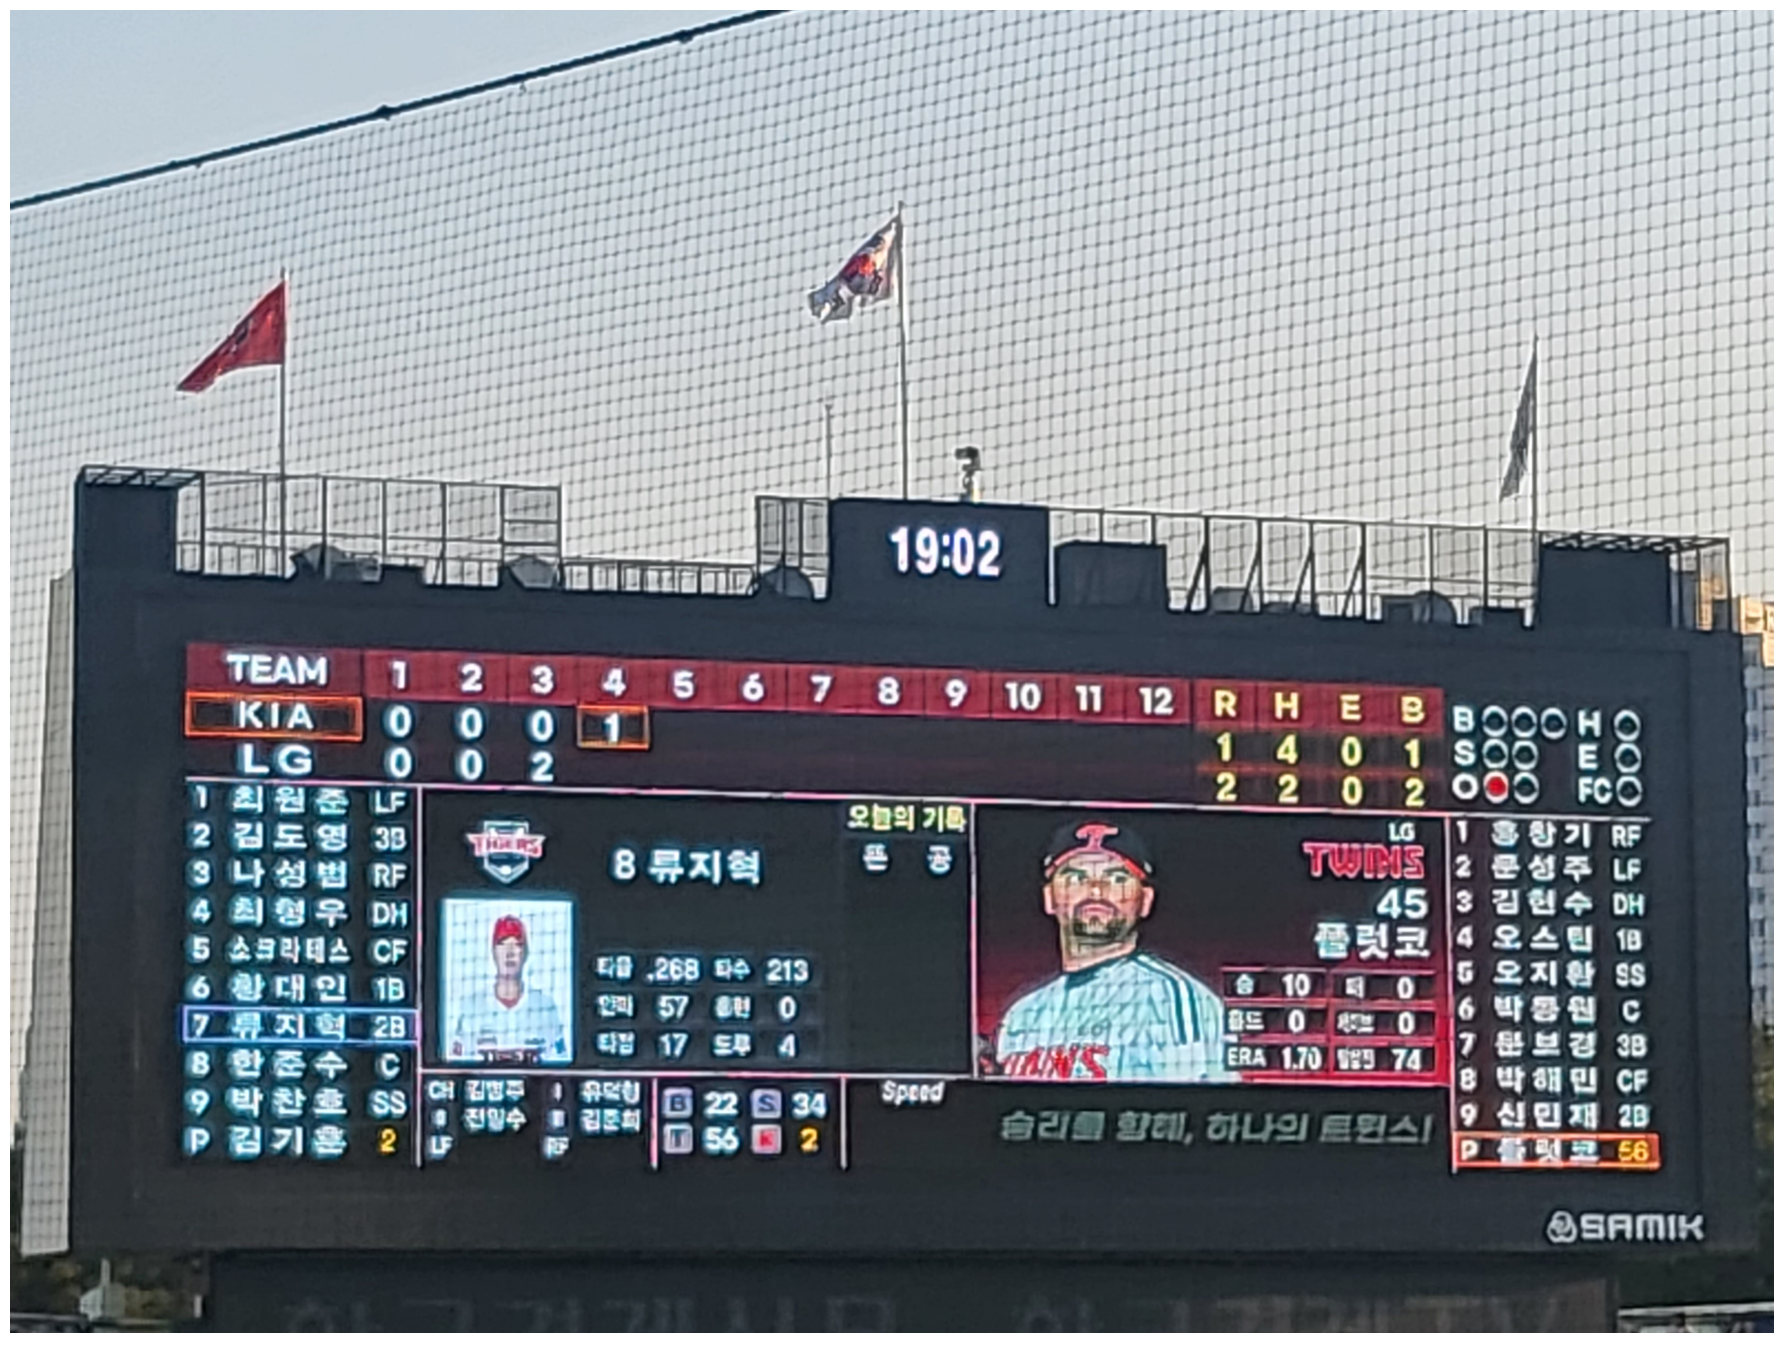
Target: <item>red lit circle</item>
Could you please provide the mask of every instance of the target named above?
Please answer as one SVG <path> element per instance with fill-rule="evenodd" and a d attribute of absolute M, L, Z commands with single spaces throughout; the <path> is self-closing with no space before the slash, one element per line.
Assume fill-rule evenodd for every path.
<path fill-rule="evenodd" d="M 1488 801 L 1494 803 L 1503 803 L 1507 798 L 1510 791 L 1509 781 L 1503 772 L 1490 771 L 1483 778 L 1483 791 Z"/>

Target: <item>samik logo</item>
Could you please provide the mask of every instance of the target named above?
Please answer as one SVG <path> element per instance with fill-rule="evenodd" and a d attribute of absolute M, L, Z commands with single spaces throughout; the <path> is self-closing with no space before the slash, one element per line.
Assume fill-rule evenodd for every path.
<path fill-rule="evenodd" d="M 1660 1212 L 1581 1212 L 1577 1217 L 1566 1209 L 1552 1212 L 1545 1228 L 1546 1237 L 1551 1244 L 1626 1242 L 1701 1242 L 1705 1240 L 1704 1215 Z"/>
<path fill-rule="evenodd" d="M 512 884 L 528 871 L 533 861 L 542 857 L 546 837 L 530 831 L 528 823 L 523 819 L 485 820 L 481 830 L 465 834 L 472 854 L 491 877 L 504 884 Z"/>

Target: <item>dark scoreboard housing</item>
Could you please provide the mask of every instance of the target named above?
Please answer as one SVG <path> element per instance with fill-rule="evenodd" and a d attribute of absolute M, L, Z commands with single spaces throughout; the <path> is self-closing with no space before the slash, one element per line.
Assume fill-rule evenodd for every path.
<path fill-rule="evenodd" d="M 87 484 L 77 494 L 70 1234 L 76 1248 L 718 1253 L 1594 1253 L 1752 1245 L 1738 641 L 1597 610 L 1577 567 L 1531 628 L 1465 627 L 1047 604 L 1045 514 L 958 505 L 839 502 L 827 600 L 666 596 L 194 576 L 172 568 L 172 492 Z M 1156 898 L 1122 971 L 1061 969 L 1058 928 L 1042 909 L 1043 857 L 1086 822 L 1144 836 Z M 484 999 L 504 917 L 524 927 L 533 1025 L 508 1042 Z M 1140 873 L 1079 831 L 1081 858 Z"/>

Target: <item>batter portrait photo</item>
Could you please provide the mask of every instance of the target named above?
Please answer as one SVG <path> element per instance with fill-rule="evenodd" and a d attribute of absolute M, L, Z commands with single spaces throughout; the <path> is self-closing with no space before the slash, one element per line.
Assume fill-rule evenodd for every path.
<path fill-rule="evenodd" d="M 574 1054 L 573 903 L 569 896 L 545 897 L 530 892 L 524 899 L 497 894 L 448 896 L 442 903 L 441 1058 L 450 1063 L 569 1064 Z"/>
<path fill-rule="evenodd" d="M 982 835 L 979 992 L 980 1068 L 985 1075 L 1015 1079 L 1224 1083 L 1238 1080 L 1226 1063 L 1225 1007 L 1215 987 L 1176 958 L 1201 893 L 1199 875 L 1188 865 L 1161 872 L 1144 837 L 1145 814 L 1083 812 L 1056 826 L 1043 850 L 1029 842 L 1026 866 L 1009 832 Z M 1032 832 L 1033 816 L 1019 822 Z"/>

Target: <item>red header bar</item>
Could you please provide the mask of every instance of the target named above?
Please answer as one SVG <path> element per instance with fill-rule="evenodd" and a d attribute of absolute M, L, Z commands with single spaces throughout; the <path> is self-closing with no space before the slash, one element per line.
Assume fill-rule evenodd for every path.
<path fill-rule="evenodd" d="M 729 710 L 1189 726 L 1212 731 L 1358 733 L 1434 736 L 1442 734 L 1442 694 L 1438 689 L 1358 683 L 1290 682 L 1054 672 L 549 654 L 524 655 L 432 650 L 349 650 L 194 644 L 187 651 L 188 691 L 363 694 L 367 699 L 557 705 L 633 705 L 658 710 Z"/>
<path fill-rule="evenodd" d="M 1404 733 L 1442 733 L 1441 693 L 1434 689 L 1359 683 L 1315 683 L 1261 682 L 1232 679 L 1197 679 L 1194 686 L 1195 723 L 1239 732 Z"/>
<path fill-rule="evenodd" d="M 361 651 L 243 645 L 195 644 L 187 646 L 186 690 L 286 693 L 309 691 L 351 694 L 360 692 Z"/>

